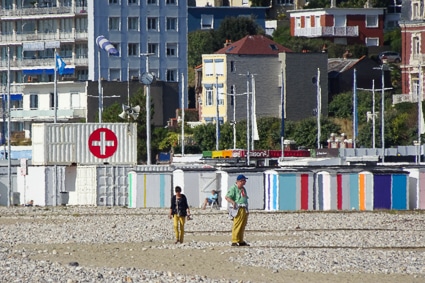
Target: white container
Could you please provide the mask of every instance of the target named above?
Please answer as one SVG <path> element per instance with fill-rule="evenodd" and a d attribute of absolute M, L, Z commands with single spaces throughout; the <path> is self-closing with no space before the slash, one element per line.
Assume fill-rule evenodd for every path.
<path fill-rule="evenodd" d="M 135 165 L 137 162 L 137 128 L 135 123 L 79 123 L 53 124 L 32 124 L 32 165 L 69 165 L 73 164 L 82 165 L 97 165 L 101 164 L 118 165 Z"/>

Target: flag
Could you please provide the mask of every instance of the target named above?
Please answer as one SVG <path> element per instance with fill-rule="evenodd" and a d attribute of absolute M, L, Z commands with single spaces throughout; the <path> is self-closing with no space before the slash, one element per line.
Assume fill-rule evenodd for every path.
<path fill-rule="evenodd" d="M 65 67 L 66 65 L 62 58 L 57 54 L 56 55 L 56 68 L 59 74 L 62 75 L 65 73 Z"/>
<path fill-rule="evenodd" d="M 111 55 L 115 56 L 119 56 L 119 52 L 118 51 L 111 42 L 102 35 L 100 36 L 98 36 L 96 40 L 96 44 L 102 49 L 109 53 Z"/>

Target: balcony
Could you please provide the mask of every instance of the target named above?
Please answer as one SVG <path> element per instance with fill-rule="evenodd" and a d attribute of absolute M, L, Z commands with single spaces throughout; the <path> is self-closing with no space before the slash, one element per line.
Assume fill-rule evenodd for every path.
<path fill-rule="evenodd" d="M 39 8 L 31 7 L 31 8 L 9 9 L 1 9 L 0 11 L 0 15 L 2 18 L 2 20 L 13 20 L 13 18 L 22 17 L 40 16 L 53 15 L 59 15 L 75 13 L 76 9 L 77 8 L 67 7 L 49 7 Z"/>
<path fill-rule="evenodd" d="M 13 68 L 23 69 L 31 67 L 45 67 L 53 69 L 55 65 L 54 58 L 50 58 L 28 59 L 19 59 L 15 58 L 10 61 L 10 67 Z M 88 57 L 70 58 L 64 57 L 63 59 L 67 65 L 85 66 L 86 68 L 88 65 Z M 7 70 L 8 64 L 7 58 L 3 60 L 0 60 L 0 71 Z"/>
<path fill-rule="evenodd" d="M 300 28 L 296 28 L 295 31 L 295 36 L 308 37 L 314 38 L 315 37 L 358 37 L 359 35 L 358 26 L 338 27 L 331 26 L 329 27 L 320 27 Z"/>
<path fill-rule="evenodd" d="M 88 31 L 78 31 L 74 30 L 70 31 L 61 31 L 61 30 L 57 32 L 47 32 L 45 33 L 37 31 L 33 33 L 18 33 L 14 32 L 9 34 L 4 34 L 0 35 L 0 45 L 7 45 L 13 43 L 17 43 L 21 44 L 26 41 L 58 41 L 65 40 L 69 42 L 69 40 L 77 40 L 81 41 L 83 40 L 88 41 Z"/>
<path fill-rule="evenodd" d="M 54 119 L 55 113 L 54 109 L 46 110 L 37 110 L 39 109 L 29 110 L 19 109 L 11 109 L 10 115 L 13 122 L 20 121 L 49 121 Z M 58 120 L 86 119 L 86 109 L 79 108 L 81 109 L 57 109 L 57 116 Z"/>

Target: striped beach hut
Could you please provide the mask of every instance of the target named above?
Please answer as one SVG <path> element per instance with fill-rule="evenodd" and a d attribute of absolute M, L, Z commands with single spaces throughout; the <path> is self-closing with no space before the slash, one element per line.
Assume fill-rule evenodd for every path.
<path fill-rule="evenodd" d="M 314 177 L 313 173 L 303 168 L 293 168 L 291 169 L 285 169 L 269 170 L 264 173 L 265 185 L 265 210 L 271 211 L 278 210 L 287 210 L 291 211 L 302 210 L 313 210 L 314 193 L 313 189 Z"/>

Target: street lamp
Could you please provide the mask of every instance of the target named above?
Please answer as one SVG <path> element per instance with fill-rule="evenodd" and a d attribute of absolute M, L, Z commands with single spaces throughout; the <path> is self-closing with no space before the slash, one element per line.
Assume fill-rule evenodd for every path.
<path fill-rule="evenodd" d="M 218 152 L 219 148 L 219 134 L 220 136 L 219 129 L 219 100 L 218 83 L 218 76 L 216 76 L 216 149 Z"/>
<path fill-rule="evenodd" d="M 152 74 L 150 74 L 149 69 L 149 56 L 155 54 L 153 53 L 141 53 L 140 56 L 145 56 L 146 58 L 146 70 L 144 74 L 142 76 L 142 81 L 146 86 L 146 132 L 147 138 L 146 136 L 147 156 L 147 165 L 151 165 L 151 161 L 150 142 L 150 85 L 153 81 L 154 78 Z"/>
<path fill-rule="evenodd" d="M 236 94 L 236 88 L 234 84 L 232 87 L 232 93 L 226 95 L 233 97 L 233 121 L 231 122 L 233 129 L 233 149 L 236 149 L 236 123 L 237 125 L 236 118 L 236 96 L 244 95 L 247 93 Z"/>
<path fill-rule="evenodd" d="M 385 150 L 384 123 L 384 114 L 385 104 L 384 106 L 385 100 L 385 80 L 384 71 L 388 69 L 388 65 L 383 64 L 379 67 L 373 68 L 376 69 L 381 70 L 381 144 L 382 150 L 382 163 L 386 162 L 385 161 Z"/>

